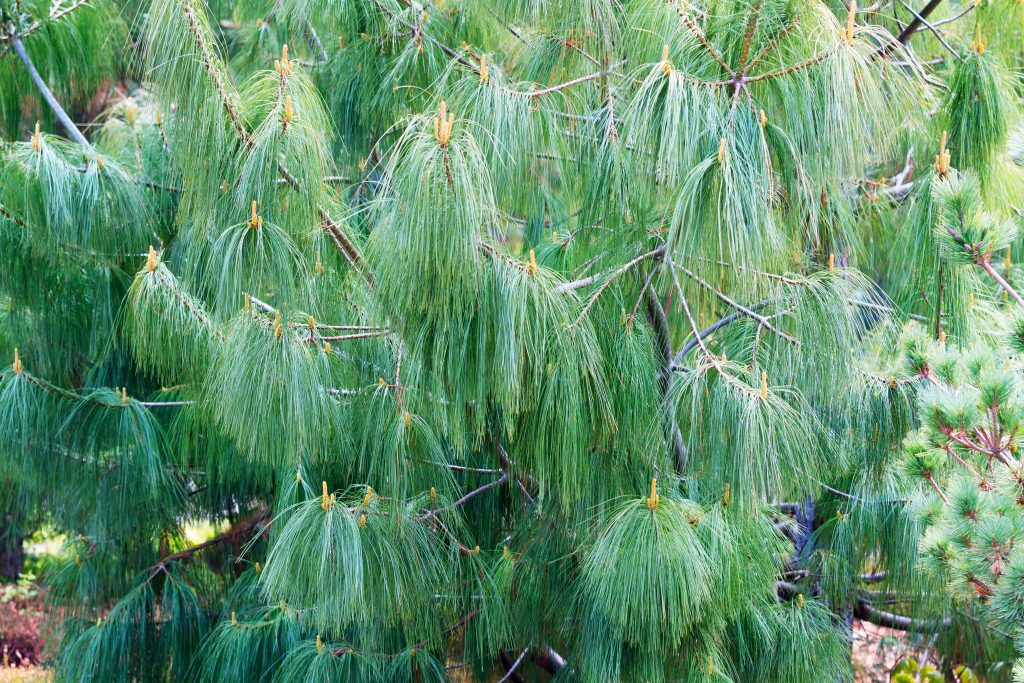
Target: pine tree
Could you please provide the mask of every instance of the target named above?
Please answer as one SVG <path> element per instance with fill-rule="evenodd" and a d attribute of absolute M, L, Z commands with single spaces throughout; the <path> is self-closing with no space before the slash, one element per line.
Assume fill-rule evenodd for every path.
<path fill-rule="evenodd" d="M 1024 303 L 1015 286 L 1024 190 L 1024 127 L 1019 127 L 1024 9 L 1019 1 L 848 4 L 834 0 L 242 0 L 206 4 L 192 0 L 0 0 L 0 345 L 12 354 L 0 377 L 0 532 L 7 543 L 46 523 L 67 537 L 62 564 L 46 577 L 48 657 L 59 681 L 446 681 L 465 674 L 473 680 L 827 682 L 850 679 L 853 617 L 904 630 L 937 650 L 944 672 L 964 665 L 988 680 L 1024 680 L 1024 608 L 1024 480 L 1017 449 L 1023 408 Z M 185 527 L 212 521 L 216 535 L 193 544 Z"/>

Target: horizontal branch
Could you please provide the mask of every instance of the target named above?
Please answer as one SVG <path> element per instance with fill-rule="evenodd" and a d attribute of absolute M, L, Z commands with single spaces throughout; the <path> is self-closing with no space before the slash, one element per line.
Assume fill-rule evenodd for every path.
<path fill-rule="evenodd" d="M 854 608 L 854 615 L 858 618 L 876 625 L 897 630 L 924 633 L 932 633 L 946 629 L 951 626 L 952 620 L 948 617 L 937 621 L 927 620 L 921 620 L 880 610 L 874 607 L 862 599 Z"/>
<path fill-rule="evenodd" d="M 609 74 L 616 69 L 626 64 L 626 60 L 623 60 L 605 69 L 549 87 L 525 92 L 509 91 L 512 94 L 525 97 L 539 97 L 559 91 L 570 87 L 594 80 Z"/>
<path fill-rule="evenodd" d="M 386 336 L 390 333 L 388 328 L 381 328 L 371 331 L 348 334 L 342 335 L 324 336 L 319 337 L 319 340 L 327 342 L 345 341 Z"/>
<path fill-rule="evenodd" d="M 217 545 L 235 541 L 244 536 L 248 536 L 250 532 L 270 517 L 270 510 L 262 510 L 249 518 L 233 526 L 226 531 L 204 542 L 189 547 L 167 556 L 151 567 L 151 577 L 172 562 L 187 560 L 196 554 Z"/>

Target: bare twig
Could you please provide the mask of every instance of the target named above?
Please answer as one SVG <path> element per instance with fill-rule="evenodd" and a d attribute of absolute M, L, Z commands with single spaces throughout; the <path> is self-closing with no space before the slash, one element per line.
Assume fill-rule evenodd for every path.
<path fill-rule="evenodd" d="M 549 94 L 605 76 L 626 63 L 625 59 L 605 69 L 552 86 L 541 89 L 523 92 L 509 90 L 510 94 L 533 98 L 540 97 Z"/>
<path fill-rule="evenodd" d="M 500 679 L 499 679 L 497 683 L 505 683 L 511 679 L 529 651 L 529 645 L 523 649 L 517 658 L 507 670 L 506 674 Z"/>
<path fill-rule="evenodd" d="M 666 244 L 655 249 L 640 255 L 625 264 L 609 275 L 591 297 L 572 326 L 579 325 L 600 296 L 611 284 L 614 281 L 626 273 L 640 263 L 651 258 L 661 258 L 665 255 L 667 248 Z M 558 289 L 560 290 L 564 287 L 570 290 L 574 288 L 564 285 Z"/>
<path fill-rule="evenodd" d="M 766 317 L 759 314 L 747 307 L 735 301 L 683 266 L 678 266 L 685 274 L 704 288 L 711 292 L 717 297 L 735 309 L 742 312 L 760 323 L 767 329 L 778 335 L 782 338 L 798 346 L 800 345 L 800 341 L 775 327 Z"/>

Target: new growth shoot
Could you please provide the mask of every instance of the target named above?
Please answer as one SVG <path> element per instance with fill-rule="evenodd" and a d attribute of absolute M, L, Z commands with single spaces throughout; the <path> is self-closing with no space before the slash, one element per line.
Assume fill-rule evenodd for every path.
<path fill-rule="evenodd" d="M 857 0 L 850 0 L 849 9 L 846 28 L 843 34 L 843 41 L 848 45 L 853 45 L 853 40 L 856 14 L 857 12 Z"/>
<path fill-rule="evenodd" d="M 447 107 L 446 102 L 442 101 L 440 107 L 439 115 L 434 120 L 434 135 L 440 146 L 443 148 L 447 147 L 451 137 L 454 118 L 453 114 L 447 112 Z"/>
<path fill-rule="evenodd" d="M 951 156 L 946 147 L 947 139 L 947 131 L 943 131 L 941 138 L 940 149 L 939 153 L 935 158 L 935 168 L 940 178 L 945 178 L 950 168 L 951 162 Z"/>
<path fill-rule="evenodd" d="M 657 478 L 652 478 L 650 486 L 650 494 L 648 498 L 646 498 L 646 503 L 648 507 L 652 512 L 657 510 L 660 501 L 660 497 L 657 491 Z"/>

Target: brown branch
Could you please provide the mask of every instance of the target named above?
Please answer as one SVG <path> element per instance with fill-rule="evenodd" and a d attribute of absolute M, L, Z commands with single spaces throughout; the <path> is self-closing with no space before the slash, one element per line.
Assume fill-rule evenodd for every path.
<path fill-rule="evenodd" d="M 217 68 L 219 60 L 212 47 L 204 38 L 199 18 L 188 0 L 179 0 L 179 5 L 182 9 L 186 21 L 193 35 L 196 45 L 200 52 L 205 69 L 237 134 L 247 146 L 251 145 L 250 135 L 230 97 L 222 71 Z"/>
<path fill-rule="evenodd" d="M 653 287 L 646 285 L 644 292 L 646 299 L 648 321 L 654 332 L 654 337 L 659 365 L 659 385 L 667 410 L 669 438 L 673 449 L 676 469 L 681 473 L 686 469 L 688 454 L 679 426 L 674 403 L 669 400 L 671 394 L 673 378 L 671 365 L 672 357 L 671 334 L 664 308 Z"/>
<path fill-rule="evenodd" d="M 320 341 L 330 342 L 354 340 L 387 336 L 389 332 L 388 328 L 383 328 L 372 331 L 341 335 L 327 336 L 318 337 Z"/>
<path fill-rule="evenodd" d="M 1000 287 L 1020 305 L 1024 306 L 1024 298 L 997 272 L 993 269 L 987 256 L 980 259 L 976 259 L 976 264 L 978 265 L 995 280 Z"/>
<path fill-rule="evenodd" d="M 773 50 L 777 47 L 782 40 L 797 26 L 797 20 L 794 20 L 775 35 L 768 44 L 767 44 L 751 59 L 746 68 L 747 73 Z"/>
<path fill-rule="evenodd" d="M 0 216 L 4 217 L 13 222 L 20 227 L 24 228 L 27 227 L 25 222 L 21 218 L 17 216 L 4 206 L 5 205 L 0 204 Z"/>
<path fill-rule="evenodd" d="M 904 27 L 895 40 L 888 43 L 880 49 L 880 53 L 883 57 L 900 45 L 906 45 L 910 38 L 922 27 L 924 22 L 930 14 L 942 4 L 943 0 L 930 0 L 926 6 L 919 12 L 914 13 L 913 19 Z"/>
<path fill-rule="evenodd" d="M 687 29 L 694 35 L 705 50 L 728 74 L 735 75 L 736 73 L 724 60 L 720 54 L 689 15 L 683 10 L 676 10 Z"/>
<path fill-rule="evenodd" d="M 606 69 L 596 72 L 552 86 L 546 88 L 524 92 L 513 91 L 509 90 L 509 94 L 532 98 L 540 97 L 549 94 L 583 83 L 600 78 L 607 75 L 617 68 L 625 64 L 627 60 L 623 60 Z"/>
<path fill-rule="evenodd" d="M 854 608 L 854 615 L 861 620 L 877 625 L 898 630 L 923 633 L 928 632 L 937 632 L 949 628 L 952 622 L 949 618 L 933 621 L 918 620 L 911 617 L 895 614 L 877 609 L 862 599 Z"/>
<path fill-rule="evenodd" d="M 196 554 L 214 546 L 235 541 L 249 533 L 270 517 L 270 510 L 262 510 L 249 518 L 233 526 L 226 531 L 204 542 L 189 547 L 167 556 L 151 567 L 151 577 L 165 568 L 170 563 L 189 559 Z"/>

